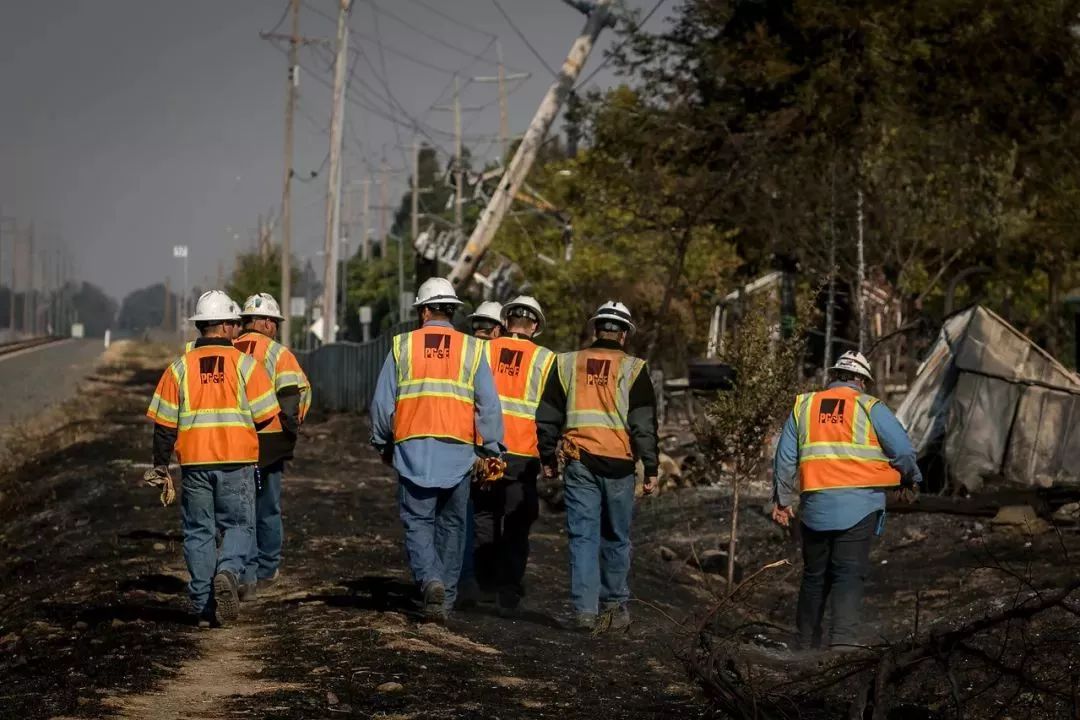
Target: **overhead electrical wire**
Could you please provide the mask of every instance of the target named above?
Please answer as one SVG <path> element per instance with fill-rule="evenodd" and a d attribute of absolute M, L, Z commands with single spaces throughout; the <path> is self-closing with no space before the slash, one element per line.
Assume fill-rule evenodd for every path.
<path fill-rule="evenodd" d="M 280 17 L 274 26 L 270 30 L 265 32 L 268 34 L 276 33 L 284 22 L 288 16 L 291 4 L 290 0 L 286 0 L 284 8 Z"/>
<path fill-rule="evenodd" d="M 503 8 L 498 0 L 492 0 L 493 4 L 509 25 L 512 30 L 554 78 L 558 78 L 558 74 L 529 41 L 522 31 L 518 28 L 511 17 Z"/>

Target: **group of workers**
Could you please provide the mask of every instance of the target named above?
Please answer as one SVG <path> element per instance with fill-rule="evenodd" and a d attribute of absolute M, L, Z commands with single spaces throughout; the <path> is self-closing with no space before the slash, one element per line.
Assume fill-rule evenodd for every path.
<path fill-rule="evenodd" d="M 646 494 L 656 488 L 658 460 L 655 396 L 644 362 L 625 353 L 624 344 L 635 328 L 630 311 L 620 302 L 605 303 L 590 320 L 595 340 L 584 350 L 557 354 L 535 343 L 546 319 L 536 299 L 521 295 L 504 306 L 483 302 L 470 317 L 473 336 L 455 330 L 451 321 L 461 302 L 449 280 L 434 277 L 420 286 L 415 303 L 422 327 L 396 337 L 378 380 L 371 409 L 372 445 L 398 473 L 398 498 L 410 568 L 422 595 L 424 616 L 443 623 L 453 609 L 489 598 L 503 617 L 518 614 L 524 596 L 530 529 L 539 511 L 537 484 L 541 476 L 553 479 L 562 468 L 566 498 L 573 628 L 592 632 L 602 612 L 610 621 L 605 627 L 620 628 L 629 625 L 630 530 L 635 493 L 635 461 L 644 464 Z"/>
<path fill-rule="evenodd" d="M 659 459 L 655 392 L 644 361 L 625 352 L 626 339 L 636 330 L 630 311 L 621 302 L 605 302 L 590 319 L 593 341 L 581 350 L 558 354 L 536 343 L 546 320 L 538 300 L 521 295 L 505 305 L 485 301 L 468 318 L 473 335 L 457 331 L 451 322 L 462 303 L 449 280 L 434 277 L 421 284 L 414 303 L 421 327 L 395 337 L 380 374 L 371 406 L 371 445 L 398 474 L 397 496 L 407 558 L 427 620 L 444 623 L 453 609 L 488 600 L 504 618 L 519 614 L 524 596 L 530 530 L 539 512 L 538 480 L 563 474 L 573 630 L 629 626 L 630 533 L 638 462 L 644 467 L 643 494 L 656 490 Z M 282 553 L 281 482 L 311 399 L 311 387 L 295 356 L 276 340 L 282 316 L 275 300 L 265 292 L 249 297 L 241 309 L 221 290 L 201 296 L 191 319 L 201 334 L 163 373 L 147 413 L 154 421 L 153 464 L 145 479 L 162 487 L 163 503 L 176 496 L 168 469 L 173 452 L 181 468 L 183 548 L 190 576 L 189 594 L 200 625 L 220 625 L 235 619 L 240 603 L 277 580 Z M 916 487 L 922 480 L 911 443 L 893 413 L 865 390 L 873 379 L 869 363 L 861 353 L 847 352 L 830 369 L 830 382 L 824 390 L 798 395 L 780 436 L 774 461 L 774 521 L 787 528 L 799 516 L 804 564 L 796 616 L 798 646 L 820 648 L 827 604 L 833 611 L 827 645 L 840 649 L 857 646 L 872 537 L 883 532 L 887 490 Z"/>
<path fill-rule="evenodd" d="M 282 478 L 286 461 L 292 459 L 299 428 L 311 403 L 311 387 L 294 354 L 276 340 L 283 317 L 275 299 L 265 292 L 250 296 L 241 309 L 226 293 L 215 289 L 200 296 L 191 320 L 201 335 L 164 371 L 146 414 L 154 421 L 153 464 L 144 479 L 162 489 L 162 502 L 169 505 L 176 495 L 169 467 L 174 452 L 181 469 L 181 517 L 184 555 L 190 576 L 189 595 L 200 626 L 223 625 L 236 618 L 240 602 L 253 598 L 261 587 L 272 586 L 278 579 L 283 540 L 281 504 Z"/>

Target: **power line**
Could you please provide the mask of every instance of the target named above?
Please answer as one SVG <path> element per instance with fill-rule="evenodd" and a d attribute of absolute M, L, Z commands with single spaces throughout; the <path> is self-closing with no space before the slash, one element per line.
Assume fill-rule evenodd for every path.
<path fill-rule="evenodd" d="M 492 59 L 477 54 L 470 50 L 460 47 L 448 42 L 437 35 L 432 34 L 416 26 L 392 12 L 381 7 L 373 0 L 368 0 L 368 3 L 375 12 L 382 14 L 392 19 L 420 35 L 429 39 L 445 47 L 475 60 L 484 62 L 489 64 L 492 63 Z"/>
<path fill-rule="evenodd" d="M 557 78 L 558 74 L 548 63 L 545 59 L 535 48 L 520 29 L 516 25 L 509 14 L 505 11 L 498 0 L 491 0 L 496 8 L 510 26 L 513 31 L 553 77 Z"/>
<path fill-rule="evenodd" d="M 426 9 L 430 12 L 451 23 L 460 27 L 485 36 L 489 38 L 496 38 L 497 36 L 489 32 L 463 22 L 452 16 L 443 12 L 421 0 L 409 0 L 409 1 Z"/>
<path fill-rule="evenodd" d="M 627 36 L 624 40 L 619 43 L 610 51 L 606 55 L 602 62 L 587 77 L 576 84 L 573 91 L 577 91 L 589 82 L 603 69 L 607 66 L 613 56 L 623 48 L 630 40 L 648 21 L 657 10 L 663 5 L 666 0 L 659 0 L 652 8 Z"/>
<path fill-rule="evenodd" d="M 279 19 L 272 29 L 268 31 L 264 34 L 269 34 L 276 33 L 284 22 L 288 15 L 290 8 L 290 2 L 287 0 L 285 6 L 281 15 Z"/>

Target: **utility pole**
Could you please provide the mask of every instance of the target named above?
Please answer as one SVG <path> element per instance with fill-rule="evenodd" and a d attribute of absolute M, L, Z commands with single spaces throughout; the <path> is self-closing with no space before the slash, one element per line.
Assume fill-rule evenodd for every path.
<path fill-rule="evenodd" d="M 64 337 L 67 333 L 64 329 L 65 298 L 66 284 L 64 255 L 61 250 L 57 250 L 57 272 L 59 291 L 58 289 L 57 322 L 57 334 Z"/>
<path fill-rule="evenodd" d="M 342 254 L 339 265 L 340 273 L 339 324 L 343 330 L 346 326 L 347 291 L 348 287 L 348 264 L 350 243 L 349 241 L 352 235 L 352 229 L 355 225 L 352 207 L 352 182 L 347 182 L 345 188 L 342 199 L 343 205 L 340 238 Z"/>
<path fill-rule="evenodd" d="M 292 238 L 291 181 L 293 176 L 294 142 L 294 119 L 299 79 L 298 48 L 301 42 L 309 43 L 313 41 L 300 37 L 299 30 L 300 0 L 290 0 L 290 10 L 292 18 L 291 34 L 285 37 L 274 34 L 261 34 L 264 39 L 287 40 L 289 44 L 289 64 L 287 76 L 287 86 L 285 120 L 284 175 L 281 218 L 282 222 L 281 257 L 281 295 L 280 300 L 283 317 L 278 341 L 288 347 L 291 343 L 291 244 Z"/>
<path fill-rule="evenodd" d="M 34 256 L 34 227 L 31 223 L 29 230 L 27 260 L 26 264 L 27 276 L 27 285 L 24 294 L 24 331 L 28 331 L 32 335 L 36 335 L 36 327 L 34 321 L 34 312 L 36 309 L 36 302 L 34 302 L 35 287 L 33 266 Z"/>
<path fill-rule="evenodd" d="M 598 0 L 585 8 L 588 12 L 588 19 L 582 32 L 574 42 L 558 76 L 547 92 L 514 155 L 449 276 L 450 281 L 457 287 L 470 280 L 479 261 L 492 242 L 499 227 L 537 156 L 545 136 L 577 79 L 601 31 L 613 21 L 608 10 L 612 0 Z M 582 3 L 575 1 L 572 6 L 582 9 Z"/>
<path fill-rule="evenodd" d="M 419 234 L 419 195 L 420 191 L 419 178 L 419 162 L 420 146 L 418 141 L 414 138 L 412 145 L 412 166 L 411 171 L 412 177 L 411 190 L 410 225 L 411 242 L 415 245 Z M 398 269 L 399 322 L 406 318 L 408 310 L 405 301 L 404 258 L 404 241 L 399 242 Z"/>
<path fill-rule="evenodd" d="M 333 89 L 333 104 L 330 131 L 329 166 L 325 217 L 326 227 L 324 247 L 325 261 L 323 304 L 323 344 L 335 341 L 337 285 L 337 266 L 340 213 L 341 165 L 344 113 L 345 79 L 347 60 L 348 29 L 347 20 L 352 0 L 339 0 L 339 4 Z"/>
<path fill-rule="evenodd" d="M 173 332 L 171 319 L 171 315 L 173 311 L 173 305 L 170 301 L 171 289 L 171 275 L 166 275 L 164 286 L 163 308 L 162 329 L 166 332 Z"/>
<path fill-rule="evenodd" d="M 380 258 L 385 259 L 388 253 L 387 220 L 386 214 L 387 206 L 386 182 L 387 178 L 387 170 L 385 157 L 380 164 L 378 177 L 379 197 L 379 221 L 380 243 Z"/>
<path fill-rule="evenodd" d="M 500 165 L 505 163 L 508 158 L 511 140 L 509 120 L 507 82 L 531 77 L 529 73 L 522 73 L 506 74 L 501 45 L 501 41 L 496 40 L 497 66 L 497 75 L 493 77 L 487 76 L 473 77 L 471 81 L 479 83 L 496 83 L 497 87 L 500 116 L 500 140 L 502 152 L 500 160 Z"/>
<path fill-rule="evenodd" d="M 454 216 L 455 232 L 463 237 L 464 227 L 463 213 L 464 203 L 464 178 L 465 166 L 463 160 L 462 113 L 463 109 L 460 100 L 460 83 L 459 78 L 456 74 L 453 80 L 454 92 L 452 105 L 446 106 L 437 106 L 431 109 L 452 111 L 454 118 L 454 131 L 455 139 L 454 162 L 455 189 Z M 470 111 L 477 110 L 481 108 L 463 108 Z"/>
<path fill-rule="evenodd" d="M 858 346 L 860 353 L 865 352 L 867 337 L 867 329 L 865 315 L 865 286 L 864 229 L 863 202 L 863 194 L 861 187 L 857 192 L 857 304 L 859 320 Z"/>
<path fill-rule="evenodd" d="M 360 241 L 361 257 L 365 263 L 371 260 L 370 221 L 369 215 L 370 205 L 370 190 L 371 180 L 369 176 L 362 181 L 362 229 Z"/>

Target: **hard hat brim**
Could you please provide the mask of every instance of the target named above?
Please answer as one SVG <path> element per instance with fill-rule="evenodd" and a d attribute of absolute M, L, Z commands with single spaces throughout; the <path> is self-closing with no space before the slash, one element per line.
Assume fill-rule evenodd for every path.
<path fill-rule="evenodd" d="M 456 297 L 452 296 L 443 296 L 439 297 L 428 298 L 422 301 L 418 300 L 413 303 L 413 307 L 421 307 L 427 305 L 462 305 L 465 303 Z"/>
<path fill-rule="evenodd" d="M 861 376 L 872 382 L 873 378 L 872 374 L 868 371 L 858 367 L 842 366 L 835 364 L 827 369 L 831 372 L 836 371 L 847 372 Z"/>
<path fill-rule="evenodd" d="M 594 330 L 597 322 L 604 321 L 610 321 L 619 323 L 627 326 L 627 330 L 628 334 L 632 335 L 636 333 L 636 326 L 632 321 L 620 316 L 612 314 L 600 314 L 593 317 L 590 321 Z"/>
<path fill-rule="evenodd" d="M 238 315 L 242 318 L 255 317 L 264 317 L 280 321 L 284 321 L 285 319 L 283 315 L 274 313 L 255 311 L 243 311 Z"/>
<path fill-rule="evenodd" d="M 211 315 L 195 314 L 187 319 L 191 322 L 208 322 L 239 321 L 241 320 L 241 316 L 237 314 L 211 314 Z"/>

